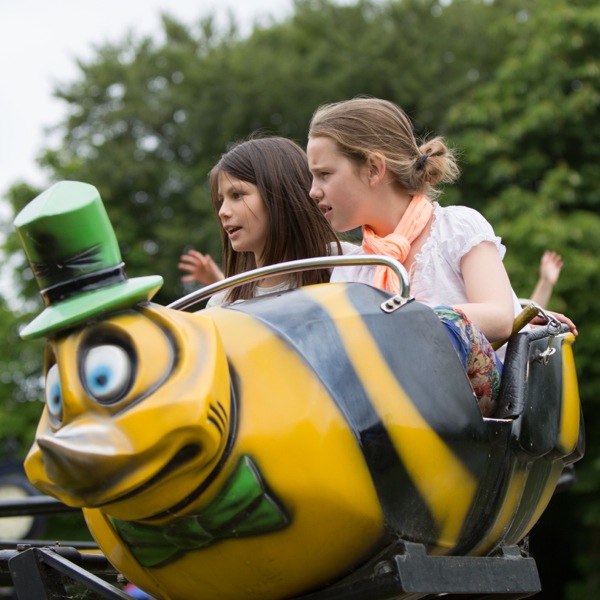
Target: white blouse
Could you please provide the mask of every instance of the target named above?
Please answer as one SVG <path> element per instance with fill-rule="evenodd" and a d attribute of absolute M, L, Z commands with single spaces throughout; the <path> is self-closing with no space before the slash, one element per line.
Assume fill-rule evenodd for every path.
<path fill-rule="evenodd" d="M 254 291 L 256 297 L 279 292 L 290 289 L 290 281 L 284 281 L 284 282 L 268 287 L 256 287 Z M 225 303 L 225 298 L 229 290 L 226 289 L 213 295 L 207 303 L 206 307 L 208 308 L 221 305 Z"/>
<path fill-rule="evenodd" d="M 443 305 L 453 305 L 468 302 L 465 286 L 460 267 L 461 259 L 474 247 L 483 242 L 492 242 L 503 260 L 506 249 L 488 221 L 476 210 L 463 206 L 453 206 L 443 207 L 434 201 L 434 218 L 428 238 L 415 258 L 409 274 L 411 290 L 409 294 L 417 300 L 432 307 Z M 331 282 L 361 282 L 371 284 L 376 267 L 372 265 L 335 267 L 331 277 Z M 513 291 L 513 300 L 515 316 L 522 310 L 516 296 Z M 364 254 L 362 247 L 358 247 L 348 254 Z"/>

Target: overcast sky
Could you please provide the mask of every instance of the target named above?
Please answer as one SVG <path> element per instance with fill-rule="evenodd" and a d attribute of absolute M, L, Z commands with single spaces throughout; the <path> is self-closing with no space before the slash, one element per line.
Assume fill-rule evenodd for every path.
<path fill-rule="evenodd" d="M 63 114 L 62 104 L 51 96 L 56 83 L 72 82 L 78 77 L 76 59 L 86 59 L 94 55 L 94 48 L 107 42 L 121 41 L 128 32 L 141 35 L 160 32 L 160 13 L 167 13 L 190 25 L 209 14 L 224 18 L 228 9 L 232 10 L 242 31 L 248 31 L 255 21 L 267 22 L 271 18 L 280 19 L 290 14 L 292 9 L 292 0 L 0 0 L 0 198 L 4 196 L 10 185 L 22 180 L 43 186 L 47 183 L 35 164 L 35 158 L 41 149 L 49 140 L 44 131 L 46 127 L 57 123 Z"/>

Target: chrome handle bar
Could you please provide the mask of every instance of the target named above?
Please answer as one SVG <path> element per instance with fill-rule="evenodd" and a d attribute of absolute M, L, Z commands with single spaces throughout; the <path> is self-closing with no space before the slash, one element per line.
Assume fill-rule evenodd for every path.
<path fill-rule="evenodd" d="M 400 282 L 400 290 L 398 294 L 382 305 L 382 309 L 388 312 L 395 309 L 409 301 L 410 284 L 408 274 L 403 265 L 395 259 L 381 255 L 368 255 L 352 256 L 344 255 L 338 256 L 316 257 L 285 262 L 254 269 L 225 279 L 198 289 L 169 304 L 166 308 L 181 309 L 188 308 L 220 291 L 238 286 L 251 281 L 283 274 L 308 270 L 330 268 L 338 266 L 363 265 L 385 265 L 394 271 Z"/>

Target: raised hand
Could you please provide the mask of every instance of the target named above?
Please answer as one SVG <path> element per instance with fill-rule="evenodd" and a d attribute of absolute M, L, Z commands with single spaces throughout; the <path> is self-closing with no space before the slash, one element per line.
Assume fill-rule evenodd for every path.
<path fill-rule="evenodd" d="M 224 274 L 209 254 L 203 254 L 193 249 L 181 256 L 178 268 L 188 274 L 181 276 L 181 281 L 185 283 L 194 282 L 205 285 L 217 282 L 224 278 Z"/>

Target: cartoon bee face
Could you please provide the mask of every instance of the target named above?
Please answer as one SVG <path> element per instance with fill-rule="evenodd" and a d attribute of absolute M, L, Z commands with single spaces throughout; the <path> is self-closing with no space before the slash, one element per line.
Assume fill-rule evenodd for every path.
<path fill-rule="evenodd" d="M 37 487 L 70 505 L 100 507 L 108 514 L 123 519 L 131 517 L 128 507 L 134 504 L 137 518 L 144 518 L 138 511 L 140 504 L 146 516 L 153 516 L 181 504 L 181 499 L 199 487 L 217 463 L 227 443 L 231 422 L 231 410 L 228 367 L 219 337 L 211 321 L 151 305 L 144 308 L 128 310 L 48 342 L 45 355 L 46 405 L 34 445 L 26 461 L 27 474 Z M 140 502 L 130 503 L 132 495 L 140 495 Z M 177 494 L 168 492 L 178 487 Z"/>

